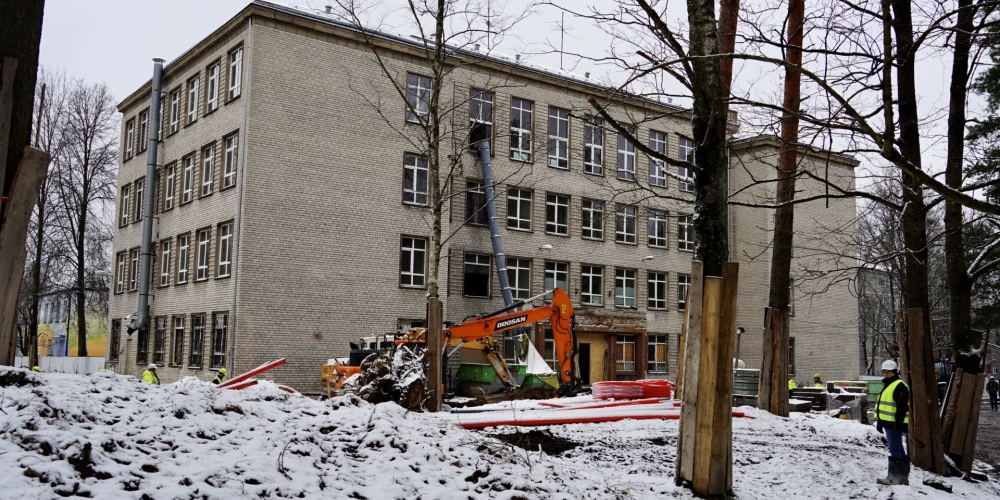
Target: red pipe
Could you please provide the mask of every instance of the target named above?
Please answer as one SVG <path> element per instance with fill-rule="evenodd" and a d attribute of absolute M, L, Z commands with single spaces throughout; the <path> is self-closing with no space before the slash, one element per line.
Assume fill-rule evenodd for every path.
<path fill-rule="evenodd" d="M 606 402 L 586 403 L 578 405 L 560 405 L 555 403 L 541 402 L 538 405 L 570 410 L 581 409 L 590 409 L 612 407 L 637 405 L 654 404 L 660 403 L 662 401 L 657 398 L 647 398 L 649 399 L 630 400 L 624 401 Z"/>
<path fill-rule="evenodd" d="M 295 390 L 287 386 L 281 385 L 277 385 L 278 389 L 279 389 L 286 392 L 294 394 L 298 394 L 298 391 Z"/>
<path fill-rule="evenodd" d="M 278 360 L 266 363 L 258 367 L 221 384 L 217 387 L 222 388 L 228 388 L 233 385 L 237 384 L 250 378 L 284 364 L 287 360 L 283 358 Z"/>
<path fill-rule="evenodd" d="M 254 379 L 227 386 L 226 387 L 218 386 L 221 389 L 234 390 L 238 390 L 253 386 L 257 384 L 258 380 Z"/>
<path fill-rule="evenodd" d="M 558 425 L 580 423 L 591 423 L 612 422 L 630 419 L 637 420 L 660 419 L 679 419 L 680 415 L 669 414 L 667 415 L 622 415 L 595 417 L 571 417 L 555 418 L 539 420 L 502 420 L 487 422 L 465 423 L 459 423 L 460 426 L 467 429 L 479 429 L 498 426 L 529 426 Z"/>

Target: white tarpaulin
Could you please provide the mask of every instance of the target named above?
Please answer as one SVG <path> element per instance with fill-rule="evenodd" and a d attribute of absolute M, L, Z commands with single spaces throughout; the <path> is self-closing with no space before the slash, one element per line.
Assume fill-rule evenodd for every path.
<path fill-rule="evenodd" d="M 528 348 L 526 374 L 535 375 L 547 384 L 555 388 L 559 388 L 558 378 L 558 374 L 550 367 L 539 353 L 533 344 L 529 344 Z"/>

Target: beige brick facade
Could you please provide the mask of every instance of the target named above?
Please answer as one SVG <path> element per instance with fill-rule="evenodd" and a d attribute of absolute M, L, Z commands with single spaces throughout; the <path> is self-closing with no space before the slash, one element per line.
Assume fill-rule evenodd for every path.
<path fill-rule="evenodd" d="M 205 328 L 202 368 L 191 368 L 189 361 L 192 314 L 228 313 L 226 365 L 237 373 L 282 356 L 290 362 L 267 375 L 306 392 L 317 391 L 320 367 L 328 358 L 346 356 L 349 340 L 396 330 L 401 321 L 423 319 L 426 289 L 400 286 L 401 238 L 430 236 L 428 208 L 403 203 L 404 154 L 416 152 L 417 127 L 406 124 L 406 108 L 367 48 L 359 44 L 355 34 L 320 17 L 255 3 L 165 69 L 165 110 L 170 110 L 169 91 L 182 85 L 182 113 L 186 114 L 186 83 L 197 74 L 201 79 L 198 119 L 162 139 L 159 166 L 176 164 L 174 208 L 162 211 L 166 187 L 161 183 L 154 241 L 171 239 L 174 262 L 178 235 L 191 233 L 188 283 L 176 284 L 176 262 L 172 263 L 170 284 L 159 287 L 159 258 L 155 265 L 151 317 L 184 316 L 184 363 L 159 372 L 165 382 L 190 375 L 210 380 L 211 328 Z M 496 207 L 507 258 L 529 260 L 529 296 L 543 292 L 546 261 L 568 265 L 568 290 L 576 308 L 581 341 L 589 345 L 590 380 L 634 376 L 665 377 L 676 371 L 676 351 L 682 316 L 678 308 L 678 277 L 689 272 L 692 253 L 678 249 L 678 215 L 690 215 L 693 196 L 679 191 L 676 179 L 668 178 L 664 187 L 649 186 L 649 159 L 636 151 L 634 183 L 616 179 L 616 134 L 604 131 L 604 175 L 583 173 L 584 118 L 589 112 L 588 96 L 602 96 L 601 88 L 586 81 L 574 81 L 508 62 L 486 60 L 454 70 L 445 82 L 444 107 L 454 107 L 447 126 L 459 137 L 467 131 L 471 88 L 484 89 L 494 93 L 494 177 L 498 180 Z M 465 224 L 467 181 L 482 181 L 481 168 L 473 154 L 460 150 L 461 167 L 451 179 L 443 232 L 448 239 L 442 254 L 440 277 L 446 319 L 456 321 L 503 305 L 492 261 L 489 298 L 463 297 L 463 265 L 465 254 L 492 255 L 487 227 Z M 651 130 L 665 134 L 665 151 L 677 158 L 680 138 L 689 133 L 689 118 L 683 109 L 636 100 L 616 101 L 613 114 L 636 124 L 638 137 L 648 138 Z M 511 161 L 507 136 L 513 98 L 533 103 L 533 162 Z M 548 167 L 545 154 L 550 106 L 570 111 L 568 169 Z M 198 189 L 204 147 L 215 144 L 213 193 L 180 204 L 184 159 L 193 154 Z M 756 266 L 741 276 L 740 320 L 757 343 L 744 338 L 744 349 L 760 350 L 756 297 L 766 297 L 766 264 L 763 288 L 751 278 Z M 832 322 L 857 305 L 855 298 L 825 293 L 811 299 L 815 306 L 796 316 L 795 321 Z M 427 74 L 407 45 L 393 40 L 382 54 L 396 80 L 405 82 L 406 73 Z M 507 188 L 531 190 L 530 230 L 507 229 Z M 234 222 L 235 266 L 230 277 L 216 277 L 219 223 Z M 546 232 L 546 195 L 568 196 L 568 235 Z M 603 239 L 582 238 L 583 199 L 604 201 Z M 581 305 L 582 269 L 582 265 L 603 267 L 600 306 Z M 755 222 L 768 210 L 734 213 L 734 232 L 759 245 L 770 237 Z M 619 205 L 636 206 L 635 244 L 616 243 L 614 209 Z M 235 186 L 221 191 L 226 136 L 237 133 L 240 159 Z M 667 334 L 666 372 L 646 373 L 647 337 Z M 197 230 L 211 228 L 210 278 L 196 282 Z M 666 248 L 648 245 L 647 217 L 651 208 L 667 212 Z M 242 46 L 242 96 L 228 101 L 229 51 Z M 647 273 L 666 273 L 666 308 L 647 308 Z M 635 307 L 615 307 L 617 270 L 633 272 Z M 219 109 L 204 114 L 208 66 L 220 60 Z M 140 222 L 117 229 L 114 246 L 116 252 L 139 246 Z M 634 373 L 620 373 L 631 364 L 615 362 L 615 335 L 634 341 Z M 135 311 L 137 293 L 112 294 L 110 316 L 116 319 Z M 144 156 L 138 155 L 121 163 L 120 186 L 133 182 L 145 172 Z M 126 121 L 148 106 L 148 84 L 120 105 Z M 814 219 L 829 223 L 846 223 L 847 210 L 819 211 L 797 219 L 796 229 Z M 822 331 L 796 340 L 810 347 L 822 358 Z M 132 339 L 128 365 L 123 368 L 137 374 L 136 339 Z M 854 342 L 843 349 L 856 354 L 857 327 L 853 325 Z M 756 161 L 751 168 L 767 170 L 766 162 Z M 174 340 L 167 331 L 167 358 Z"/>

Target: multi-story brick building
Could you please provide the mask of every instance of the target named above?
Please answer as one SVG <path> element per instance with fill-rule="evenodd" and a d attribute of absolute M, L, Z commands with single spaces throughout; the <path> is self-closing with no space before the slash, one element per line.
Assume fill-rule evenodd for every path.
<path fill-rule="evenodd" d="M 318 390 L 320 367 L 328 358 L 346 355 L 349 341 L 422 323 L 425 313 L 429 220 L 426 162 L 413 152 L 419 119 L 403 102 L 357 31 L 319 12 L 256 1 L 164 69 L 164 103 L 154 235 L 157 250 L 151 300 L 152 329 L 121 345 L 131 351 L 132 364 L 164 363 L 160 375 L 166 382 L 191 374 L 209 380 L 214 367 L 227 366 L 236 373 L 281 356 L 290 361 L 270 375 L 303 391 Z M 609 97 L 607 87 L 468 49 L 452 53 L 457 66 L 442 84 L 455 136 L 465 135 L 470 121 L 493 128 L 497 212 L 514 296 L 526 298 L 557 285 L 568 290 L 576 308 L 583 377 L 588 380 L 668 376 L 676 370 L 676 351 L 693 246 L 691 190 L 592 117 L 587 96 Z M 449 186 L 440 277 L 446 319 L 457 320 L 502 306 L 483 209 L 482 172 L 475 155 L 458 145 L 459 168 L 442 179 Z M 122 318 L 135 310 L 141 203 L 145 163 L 138 153 L 145 141 L 150 91 L 148 83 L 119 104 L 124 117 L 115 277 L 110 309 L 113 337 L 122 337 Z M 693 153 L 688 112 L 680 107 L 621 95 L 611 98 L 613 116 L 632 123 L 650 147 L 682 159 Z M 813 362 L 831 354 L 821 337 L 830 334 L 855 336 L 843 348 L 855 354 L 857 326 L 836 322 L 856 320 L 857 300 L 837 294 L 818 296 L 795 320 L 830 326 L 797 335 L 797 349 L 810 348 L 806 369 L 825 366 L 845 377 L 857 374 L 857 367 Z M 416 101 L 429 83 L 417 40 L 377 35 L 383 62 Z M 753 278 L 770 267 L 756 253 L 740 284 L 740 318 L 748 332 L 743 359 L 759 359 L 759 296 L 766 296 L 767 282 Z M 733 212 L 734 257 L 752 254 L 742 241 L 766 242 L 769 217 L 748 209 Z M 774 140 L 740 142 L 732 163 L 760 179 L 774 174 L 759 152 L 778 151 Z M 820 220 L 853 230 L 853 204 L 797 218 L 796 229 Z M 846 184 L 852 184 L 852 160 L 834 161 Z M 734 191 L 751 178 L 734 175 Z M 543 344 L 543 324 L 532 334 Z"/>

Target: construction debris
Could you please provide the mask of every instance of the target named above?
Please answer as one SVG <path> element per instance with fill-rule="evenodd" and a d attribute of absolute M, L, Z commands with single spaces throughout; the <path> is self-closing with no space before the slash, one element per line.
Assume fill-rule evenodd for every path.
<path fill-rule="evenodd" d="M 424 367 L 424 349 L 414 349 L 406 345 L 400 345 L 391 356 L 374 353 L 369 355 L 361 364 L 361 371 L 347 379 L 339 393 L 345 395 L 353 394 L 365 401 L 374 404 L 393 402 L 410 410 L 421 410 L 426 382 Z"/>

